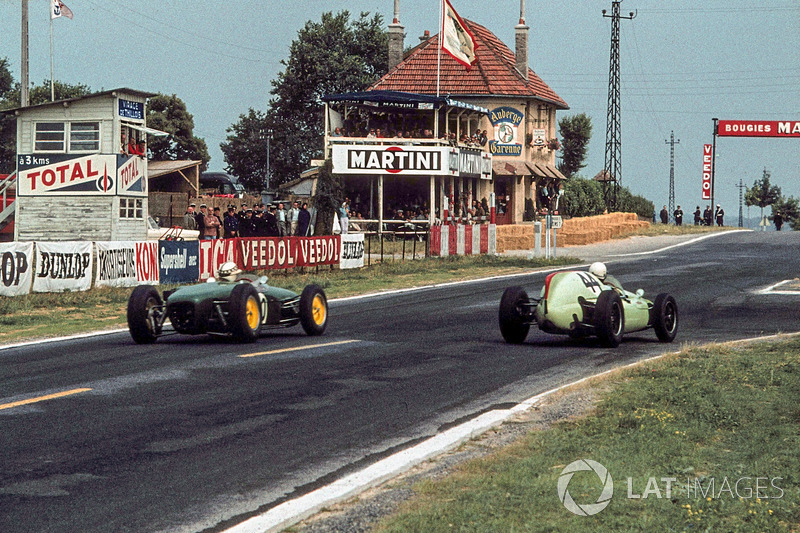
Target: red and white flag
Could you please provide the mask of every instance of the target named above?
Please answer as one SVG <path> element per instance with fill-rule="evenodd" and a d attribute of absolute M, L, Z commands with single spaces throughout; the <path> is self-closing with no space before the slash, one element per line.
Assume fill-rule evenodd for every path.
<path fill-rule="evenodd" d="M 443 16 L 441 38 L 441 48 L 457 61 L 465 66 L 466 70 L 470 71 L 472 64 L 476 61 L 475 51 L 477 44 L 473 36 L 460 17 L 452 6 L 449 0 L 443 0 Z"/>
<path fill-rule="evenodd" d="M 51 20 L 57 18 L 62 17 L 66 17 L 73 20 L 73 13 L 64 3 L 59 0 L 51 0 Z"/>

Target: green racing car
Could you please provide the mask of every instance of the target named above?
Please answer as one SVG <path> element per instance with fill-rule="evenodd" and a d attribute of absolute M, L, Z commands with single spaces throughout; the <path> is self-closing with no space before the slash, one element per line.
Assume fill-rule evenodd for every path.
<path fill-rule="evenodd" d="M 268 285 L 267 278 L 242 273 L 232 261 L 220 266 L 217 278 L 211 278 L 205 283 L 186 286 L 160 294 L 156 287 L 149 285 L 137 286 L 130 295 L 127 308 L 127 320 L 130 333 L 134 341 L 141 344 L 152 343 L 164 333 L 164 325 L 168 318 L 175 332 L 183 334 L 205 334 L 229 336 L 238 342 L 255 342 L 263 330 L 269 328 L 290 327 L 299 323 L 308 335 L 320 335 L 325 331 L 328 320 L 328 307 L 326 295 L 319 285 L 307 285 L 300 296 L 292 291 Z"/>
<path fill-rule="evenodd" d="M 675 339 L 678 328 L 678 309 L 675 299 L 667 293 L 658 294 L 653 302 L 645 298 L 641 289 L 633 293 L 626 291 L 616 279 L 608 275 L 604 263 L 593 263 L 588 271 L 565 271 L 548 274 L 538 298 L 531 298 L 523 288 L 517 286 L 507 288 L 502 296 L 499 309 L 499 322 L 501 333 L 506 342 L 518 344 L 524 342 L 532 324 L 536 324 L 543 332 L 568 335 L 574 338 L 595 336 L 606 346 L 617 347 L 625 334 L 653 328 L 660 342 L 671 342 Z"/>

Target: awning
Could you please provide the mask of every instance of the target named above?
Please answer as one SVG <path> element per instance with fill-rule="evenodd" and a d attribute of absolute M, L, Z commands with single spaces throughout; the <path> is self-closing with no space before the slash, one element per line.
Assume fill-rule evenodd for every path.
<path fill-rule="evenodd" d="M 326 95 L 322 97 L 323 102 L 333 103 L 346 102 L 364 106 L 397 110 L 432 110 L 439 106 L 444 105 L 450 107 L 463 109 L 487 115 L 489 114 L 489 110 L 483 107 L 456 100 L 449 97 L 390 91 L 368 91 Z"/>
<path fill-rule="evenodd" d="M 536 162 L 510 161 L 494 159 L 492 165 L 494 175 L 533 176 L 546 179 L 556 179 L 560 180 L 567 179 L 554 165 L 545 163 Z"/>
<path fill-rule="evenodd" d="M 145 133 L 149 135 L 160 137 L 169 135 L 169 133 L 139 125 L 127 122 L 123 122 L 123 124 L 132 129 Z"/>

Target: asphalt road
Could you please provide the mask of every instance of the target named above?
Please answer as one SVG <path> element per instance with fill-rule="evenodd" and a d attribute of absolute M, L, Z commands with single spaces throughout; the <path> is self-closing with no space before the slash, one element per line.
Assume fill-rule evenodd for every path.
<path fill-rule="evenodd" d="M 239 345 L 202 337 L 169 336 L 152 346 L 135 346 L 126 333 L 0 350 L 0 532 L 198 531 L 223 529 L 289 498 L 308 491 L 475 414 L 521 400 L 577 378 L 673 348 L 658 343 L 652 330 L 627 337 L 618 349 L 599 348 L 593 341 L 577 341 L 532 330 L 524 346 L 503 344 L 497 325 L 497 306 L 504 287 L 517 283 L 537 292 L 546 274 L 534 273 L 517 278 L 476 282 L 385 296 L 333 302 L 328 332 L 322 337 L 305 337 L 299 328 L 271 332 L 254 345 Z M 629 289 L 643 288 L 647 297 L 666 291 L 677 297 L 681 321 L 677 342 L 719 341 L 800 330 L 795 296 L 759 294 L 752 292 L 800 273 L 800 232 L 749 233 L 728 234 L 654 254 L 608 259 L 609 270 Z M 28 403 L 57 393 L 66 395 Z"/>

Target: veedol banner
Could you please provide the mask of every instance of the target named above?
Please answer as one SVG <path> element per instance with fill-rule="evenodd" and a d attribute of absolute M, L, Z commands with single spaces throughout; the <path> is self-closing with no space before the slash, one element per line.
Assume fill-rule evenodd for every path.
<path fill-rule="evenodd" d="M 0 286 L 0 296 L 15 296 L 28 294 L 31 288 L 33 272 L 34 243 L 13 242 L 0 244 L 0 271 L 2 275 Z"/>
<path fill-rule="evenodd" d="M 357 268 L 362 268 L 364 265 L 364 233 L 341 234 L 341 252 L 340 269 Z"/>
<path fill-rule="evenodd" d="M 238 249 L 239 265 L 245 270 L 276 269 L 336 264 L 340 263 L 341 240 L 339 235 L 331 236 L 268 238 L 244 238 L 238 239 Z"/>
<path fill-rule="evenodd" d="M 33 292 L 39 292 L 84 291 L 90 289 L 92 278 L 92 242 L 80 241 L 69 241 L 65 242 L 36 242 L 36 272 L 33 284 Z"/>
<path fill-rule="evenodd" d="M 159 247 L 159 278 L 162 283 L 187 283 L 196 282 L 200 276 L 200 270 L 199 266 L 200 260 L 198 241 L 158 241 Z"/>
<path fill-rule="evenodd" d="M 711 144 L 704 144 L 703 151 L 703 160 L 702 183 L 702 200 L 711 200 L 711 175 L 712 165 L 713 149 Z"/>
<path fill-rule="evenodd" d="M 134 242 L 122 241 L 95 242 L 97 253 L 97 271 L 95 281 L 96 286 L 128 287 L 137 285 L 136 274 L 136 253 Z"/>
<path fill-rule="evenodd" d="M 199 253 L 200 257 L 199 270 L 199 280 L 205 280 L 212 276 L 214 276 L 218 269 L 224 262 L 231 261 L 236 262 L 236 239 L 213 239 L 209 240 L 199 240 Z"/>

